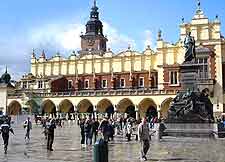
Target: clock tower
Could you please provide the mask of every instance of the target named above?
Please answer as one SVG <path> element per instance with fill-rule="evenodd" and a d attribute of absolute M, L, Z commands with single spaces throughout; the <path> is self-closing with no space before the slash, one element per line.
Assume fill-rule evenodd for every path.
<path fill-rule="evenodd" d="M 108 41 L 106 37 L 103 34 L 103 25 L 101 21 L 99 19 L 99 15 L 98 8 L 96 4 L 96 0 L 94 0 L 94 4 L 92 8 L 91 9 L 90 16 L 90 20 L 87 22 L 86 27 L 86 33 L 81 35 L 81 51 L 79 51 L 80 55 L 84 55 L 92 53 L 96 54 L 103 55 L 106 50 L 106 42 Z"/>

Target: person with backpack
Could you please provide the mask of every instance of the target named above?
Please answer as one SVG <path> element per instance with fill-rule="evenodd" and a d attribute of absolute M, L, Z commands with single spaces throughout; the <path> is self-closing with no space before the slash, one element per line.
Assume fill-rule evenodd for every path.
<path fill-rule="evenodd" d="M 9 137 L 9 133 L 10 131 L 13 135 L 14 133 L 14 132 L 12 128 L 10 126 L 9 122 L 5 120 L 1 126 L 0 127 L 0 133 L 2 134 L 2 138 L 4 142 L 4 153 L 7 154 L 7 150 Z"/>
<path fill-rule="evenodd" d="M 50 122 L 49 121 L 46 125 L 47 137 L 47 150 L 52 151 L 53 151 L 52 147 L 54 140 L 54 129 L 56 129 L 56 124 L 54 119 L 51 119 Z"/>
<path fill-rule="evenodd" d="M 93 123 L 90 115 L 87 120 L 86 118 L 86 120 L 84 124 L 85 139 L 85 143 L 88 147 L 88 145 L 92 145 L 93 128 L 92 129 Z"/>
<path fill-rule="evenodd" d="M 30 138 L 30 131 L 32 128 L 32 122 L 30 121 L 30 117 L 28 117 L 26 121 L 24 123 L 24 129 L 26 130 L 25 139 L 26 140 L 28 140 L 29 142 Z"/>

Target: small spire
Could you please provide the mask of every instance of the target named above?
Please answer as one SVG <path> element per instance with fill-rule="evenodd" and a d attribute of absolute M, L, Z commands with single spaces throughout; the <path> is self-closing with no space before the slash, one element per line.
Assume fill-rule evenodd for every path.
<path fill-rule="evenodd" d="M 182 18 L 181 21 L 182 19 L 182 24 L 186 23 L 185 22 L 185 20 L 183 16 Z"/>
<path fill-rule="evenodd" d="M 198 10 L 201 10 L 201 4 L 200 0 L 197 0 L 197 4 Z"/>
<path fill-rule="evenodd" d="M 217 13 L 215 17 L 216 21 L 219 21 L 219 15 Z"/>
<path fill-rule="evenodd" d="M 60 54 L 59 50 L 56 54 L 57 58 L 58 56 L 59 58 Z"/>
<path fill-rule="evenodd" d="M 35 51 L 36 50 L 32 49 L 32 58 L 35 58 Z"/>
<path fill-rule="evenodd" d="M 128 44 L 128 50 L 131 50 L 131 44 Z"/>
<path fill-rule="evenodd" d="M 9 72 L 8 71 L 7 66 L 6 64 L 6 69 L 5 73 Z"/>
<path fill-rule="evenodd" d="M 148 44 L 146 49 L 149 50 L 151 49 L 151 46 L 149 45 Z"/>
<path fill-rule="evenodd" d="M 158 40 L 162 40 L 162 31 L 163 30 L 159 29 L 158 34 Z"/>
<path fill-rule="evenodd" d="M 45 51 L 43 49 L 41 56 L 42 58 L 46 58 L 45 53 Z"/>
<path fill-rule="evenodd" d="M 97 5 L 96 0 L 94 0 L 94 7 L 98 6 Z"/>

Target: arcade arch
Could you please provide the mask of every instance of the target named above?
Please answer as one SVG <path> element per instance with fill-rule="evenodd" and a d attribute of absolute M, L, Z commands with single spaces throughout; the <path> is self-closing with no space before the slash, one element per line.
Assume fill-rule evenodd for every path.
<path fill-rule="evenodd" d="M 74 111 L 74 107 L 71 101 L 67 99 L 66 99 L 62 101 L 61 101 L 59 105 L 59 112 L 66 113 L 73 113 Z"/>
<path fill-rule="evenodd" d="M 173 100 L 173 98 L 168 98 L 164 100 L 161 105 L 160 114 L 160 118 L 165 119 L 168 117 L 168 111 L 170 107 L 171 103 Z"/>
<path fill-rule="evenodd" d="M 50 100 L 46 100 L 42 103 L 41 108 L 42 106 L 42 111 L 43 115 L 45 113 L 56 113 L 56 107 L 54 103 Z"/>
<path fill-rule="evenodd" d="M 86 99 L 82 100 L 81 100 L 77 106 L 77 109 L 79 113 L 92 113 L 94 110 L 93 104 L 88 100 Z"/>
<path fill-rule="evenodd" d="M 106 99 L 102 99 L 104 100 L 99 101 L 97 105 L 97 111 L 101 113 L 108 113 L 112 114 L 114 112 L 114 108 L 113 105 L 110 100 Z"/>
<path fill-rule="evenodd" d="M 141 117 L 145 116 L 149 118 L 150 116 L 150 118 L 153 117 L 157 117 L 158 115 L 157 110 L 157 106 L 155 102 L 151 99 L 150 98 L 146 98 L 144 99 L 140 102 L 138 106 L 139 108 L 139 112 Z"/>
<path fill-rule="evenodd" d="M 21 114 L 22 108 L 21 104 L 17 101 L 13 101 L 9 104 L 8 109 L 8 113 L 7 111 L 8 115 L 17 115 Z"/>
<path fill-rule="evenodd" d="M 135 106 L 131 100 L 127 98 L 122 99 L 118 104 L 117 107 L 117 111 L 120 113 L 124 113 L 128 114 L 129 118 L 130 117 L 136 118 Z"/>

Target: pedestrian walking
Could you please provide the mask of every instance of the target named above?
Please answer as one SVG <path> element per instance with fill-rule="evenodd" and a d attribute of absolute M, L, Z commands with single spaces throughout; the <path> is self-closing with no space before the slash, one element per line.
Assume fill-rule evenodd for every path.
<path fill-rule="evenodd" d="M 132 127 L 131 122 L 128 122 L 127 125 L 127 133 L 126 134 L 128 142 L 131 141 L 132 129 Z"/>
<path fill-rule="evenodd" d="M 4 153 L 7 154 L 7 150 L 9 138 L 9 133 L 10 131 L 13 135 L 14 134 L 13 130 L 10 126 L 9 121 L 5 120 L 1 126 L 0 127 L 0 133 L 2 134 L 2 138 L 4 142 Z"/>
<path fill-rule="evenodd" d="M 92 134 L 93 136 L 92 129 L 92 125 L 93 123 L 90 115 L 87 120 L 86 118 L 86 120 L 84 125 L 85 137 L 85 144 L 88 145 L 92 145 Z"/>
<path fill-rule="evenodd" d="M 99 122 L 97 119 L 94 119 L 92 129 L 94 141 L 95 144 L 96 141 L 98 136 L 98 132 Z"/>
<path fill-rule="evenodd" d="M 85 120 L 83 119 L 78 120 L 81 122 L 79 122 L 81 137 L 81 147 L 84 147 L 85 145 L 85 127 L 84 129 Z"/>
<path fill-rule="evenodd" d="M 148 151 L 150 147 L 150 144 L 151 136 L 155 131 L 154 132 L 150 131 L 149 126 L 147 122 L 146 118 L 143 118 L 141 123 L 139 124 L 138 129 L 138 135 L 141 146 L 140 156 L 141 154 L 140 159 L 143 161 L 147 161 L 147 157 L 146 156 Z"/>
<path fill-rule="evenodd" d="M 100 127 L 99 125 L 99 129 L 101 132 L 105 141 L 108 142 L 109 138 L 109 132 L 110 134 L 109 125 L 108 119 L 106 116 L 101 122 Z"/>
<path fill-rule="evenodd" d="M 108 127 L 108 132 L 109 130 L 108 135 L 108 141 L 111 141 L 109 140 L 113 141 L 114 140 L 115 128 L 112 120 L 109 120 Z"/>
<path fill-rule="evenodd" d="M 53 146 L 54 138 L 54 131 L 56 128 L 56 124 L 54 119 L 51 119 L 51 121 L 47 123 L 47 150 L 53 151 L 52 144 Z"/>
<path fill-rule="evenodd" d="M 28 140 L 29 142 L 30 138 L 30 131 L 32 128 L 32 123 L 30 119 L 30 118 L 29 116 L 25 122 L 24 120 L 24 125 L 23 126 L 26 132 L 25 135 L 25 140 Z"/>

